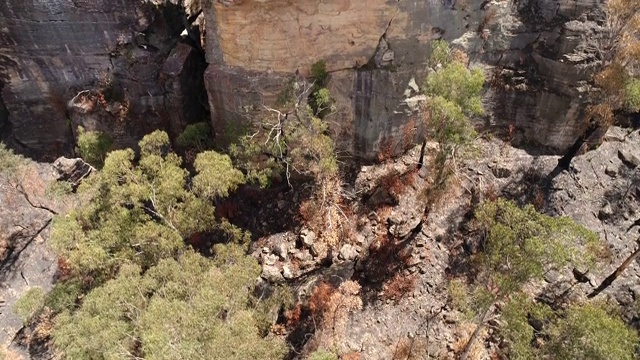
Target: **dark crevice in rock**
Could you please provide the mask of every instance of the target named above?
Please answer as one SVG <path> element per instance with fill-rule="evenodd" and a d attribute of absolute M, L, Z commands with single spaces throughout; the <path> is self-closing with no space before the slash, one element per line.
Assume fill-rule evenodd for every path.
<path fill-rule="evenodd" d="M 22 253 L 51 223 L 53 219 L 50 218 L 39 228 L 32 234 L 27 235 L 22 232 L 19 232 L 14 235 L 13 241 L 9 241 L 10 244 L 22 245 L 20 246 L 15 246 L 8 249 L 8 252 L 5 258 L 0 264 L 0 282 L 4 282 L 7 276 L 13 273 L 13 266 L 16 262 Z M 24 242 L 19 240 L 24 236 Z"/>
<path fill-rule="evenodd" d="M 9 132 L 10 128 L 9 117 L 9 113 L 4 103 L 2 95 L 2 92 L 4 85 L 0 80 L 0 140 L 2 140 L 6 137 Z"/>
<path fill-rule="evenodd" d="M 579 154 L 585 150 L 584 147 L 588 139 L 598 128 L 598 124 L 591 124 L 587 129 L 583 135 L 579 137 L 576 141 L 567 151 L 563 157 L 558 160 L 558 166 L 564 170 L 568 170 L 572 159 Z"/>

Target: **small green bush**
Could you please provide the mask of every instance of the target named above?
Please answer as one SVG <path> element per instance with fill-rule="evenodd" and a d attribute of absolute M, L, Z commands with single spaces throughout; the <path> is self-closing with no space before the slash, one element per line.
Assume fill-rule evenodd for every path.
<path fill-rule="evenodd" d="M 640 79 L 632 79 L 627 82 L 625 89 L 626 94 L 626 105 L 629 110 L 633 112 L 640 112 Z"/>
<path fill-rule="evenodd" d="M 76 304 L 78 298 L 82 293 L 82 286 L 78 280 L 68 280 L 70 281 L 60 282 L 55 285 L 53 289 L 49 292 L 44 300 L 44 305 L 50 308 L 55 314 L 63 311 L 72 309 Z"/>
<path fill-rule="evenodd" d="M 185 147 L 194 148 L 198 150 L 198 151 L 202 151 L 210 147 L 212 139 L 211 138 L 211 129 L 210 125 L 206 122 L 199 122 L 192 124 L 188 125 L 182 133 L 178 136 L 177 141 L 178 145 Z"/>
<path fill-rule="evenodd" d="M 309 355 L 308 360 L 338 360 L 338 356 L 334 353 L 326 351 L 327 350 L 319 349 L 321 350 L 317 350 Z"/>
<path fill-rule="evenodd" d="M 28 323 L 31 318 L 39 312 L 42 308 L 44 304 L 45 294 L 43 289 L 39 287 L 36 287 L 29 290 L 18 300 L 14 306 L 13 310 L 15 314 L 19 316 L 24 323 Z"/>
<path fill-rule="evenodd" d="M 431 42 L 431 55 L 429 59 L 429 65 L 433 67 L 437 66 L 439 64 L 444 65 L 450 61 L 450 48 L 448 43 L 444 40 L 435 40 Z"/>
<path fill-rule="evenodd" d="M 0 142 L 0 173 L 11 174 L 26 162 L 25 158 L 20 155 L 15 154 L 12 149 L 7 148 L 4 143 Z"/>
<path fill-rule="evenodd" d="M 636 331 L 630 328 L 617 316 L 609 313 L 606 305 L 595 303 L 588 303 L 571 307 L 551 325 L 547 332 L 550 339 L 545 345 L 544 351 L 555 359 L 631 360 L 636 358 L 635 354 L 640 340 Z"/>
<path fill-rule="evenodd" d="M 111 150 L 112 140 L 108 135 L 97 131 L 86 131 L 83 126 L 79 126 L 78 129 L 77 145 L 76 150 L 79 156 L 87 162 L 95 167 L 102 167 L 107 153 Z"/>
<path fill-rule="evenodd" d="M 310 70 L 311 76 L 314 80 L 317 87 L 324 87 L 328 78 L 328 72 L 326 68 L 326 62 L 323 60 L 319 60 L 312 65 Z"/>

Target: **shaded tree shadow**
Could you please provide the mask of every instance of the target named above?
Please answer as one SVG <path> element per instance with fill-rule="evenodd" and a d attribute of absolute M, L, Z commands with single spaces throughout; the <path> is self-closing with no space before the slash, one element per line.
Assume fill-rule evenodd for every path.
<path fill-rule="evenodd" d="M 0 283 L 4 283 L 10 274 L 16 274 L 18 269 L 18 261 L 21 255 L 33 242 L 51 223 L 53 219 L 49 219 L 42 226 L 38 228 L 31 234 L 26 234 L 21 231 L 13 235 L 9 240 L 9 244 L 13 244 L 8 250 L 6 257 L 0 263 Z"/>
<path fill-rule="evenodd" d="M 402 238 L 388 231 L 373 242 L 369 247 L 367 257 L 360 261 L 354 274 L 353 278 L 357 280 L 362 287 L 362 299 L 365 306 L 373 305 L 379 298 L 378 295 L 382 292 L 386 283 L 397 275 L 410 267 L 409 261 L 412 255 L 413 248 L 410 246 L 422 230 L 423 225 L 422 220 L 409 234 Z"/>

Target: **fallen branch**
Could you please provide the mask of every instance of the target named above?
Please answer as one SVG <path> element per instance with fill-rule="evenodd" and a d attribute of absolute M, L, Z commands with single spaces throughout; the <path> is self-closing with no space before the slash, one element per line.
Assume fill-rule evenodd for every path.
<path fill-rule="evenodd" d="M 598 295 L 603 291 L 609 287 L 622 273 L 640 254 L 640 245 L 633 253 L 629 255 L 625 261 L 612 273 L 602 281 L 602 282 L 597 288 L 587 295 L 587 298 L 592 298 Z M 640 243 L 640 239 L 638 239 L 639 244 Z"/>

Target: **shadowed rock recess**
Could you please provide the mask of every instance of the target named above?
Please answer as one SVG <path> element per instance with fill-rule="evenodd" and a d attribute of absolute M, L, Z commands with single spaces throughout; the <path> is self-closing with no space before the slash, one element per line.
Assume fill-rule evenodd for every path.
<path fill-rule="evenodd" d="M 328 87 L 336 103 L 336 112 L 327 118 L 339 148 L 358 157 L 374 160 L 382 147 L 391 147 L 396 154 L 402 150 L 403 136 L 416 125 L 415 106 L 422 86 L 431 40 L 442 38 L 467 51 L 472 63 L 485 69 L 490 80 L 485 92 L 486 114 L 476 125 L 502 133 L 512 124 L 517 129 L 516 144 L 534 144 L 545 151 L 555 153 L 566 151 L 584 131 L 581 116 L 589 80 L 597 63 L 586 42 L 599 34 L 598 22 L 602 17 L 602 0 L 563 1 L 529 0 L 490 2 L 477 0 L 412 1 L 402 0 L 342 1 L 273 1 L 121 0 L 108 1 L 52 0 L 32 2 L 13 0 L 0 4 L 0 91 L 0 129 L 15 147 L 35 157 L 53 157 L 71 152 L 77 126 L 108 132 L 117 147 L 132 146 L 143 134 L 160 127 L 175 135 L 188 123 L 210 118 L 218 132 L 228 123 L 259 121 L 265 106 L 272 105 L 294 73 L 307 74 L 313 62 L 325 60 L 330 74 Z"/>
<path fill-rule="evenodd" d="M 5 1 L 0 6 L 0 82 L 1 97 L 9 116 L 4 116 L 0 104 L 0 129 L 16 148 L 32 156 L 49 160 L 72 151 L 76 126 L 83 125 L 86 129 L 104 131 L 113 138 L 116 146 L 132 146 L 145 134 L 158 128 L 164 128 L 172 132 L 181 131 L 187 121 L 200 121 L 204 115 L 204 89 L 200 80 L 205 64 L 198 46 L 190 46 L 179 36 L 187 26 L 192 30 L 188 19 L 193 7 L 164 2 L 151 2 L 131 0 L 105 0 L 93 1 L 50 0 L 33 2 Z"/>

